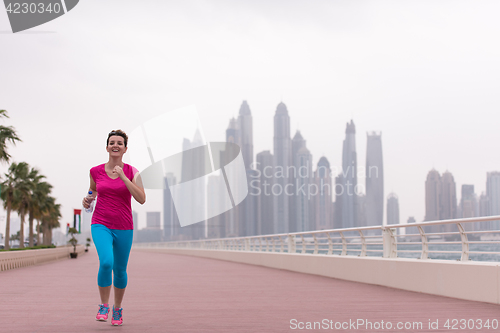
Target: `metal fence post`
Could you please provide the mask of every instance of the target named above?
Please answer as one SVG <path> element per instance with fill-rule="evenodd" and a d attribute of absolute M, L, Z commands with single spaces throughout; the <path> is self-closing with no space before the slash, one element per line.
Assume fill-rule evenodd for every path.
<path fill-rule="evenodd" d="M 347 241 L 343 233 L 344 232 L 339 232 L 342 240 L 342 250 L 341 255 L 347 255 Z"/>
<path fill-rule="evenodd" d="M 296 248 L 295 239 L 294 235 L 290 235 L 289 233 L 288 238 L 288 253 L 296 253 Z"/>
<path fill-rule="evenodd" d="M 312 253 L 317 254 L 318 254 L 318 242 L 316 236 L 316 234 L 313 234 L 314 244 L 314 252 Z"/>
<path fill-rule="evenodd" d="M 331 238 L 330 233 L 327 233 L 328 239 L 328 253 L 326 254 L 331 255 L 333 254 L 333 243 Z"/>
<path fill-rule="evenodd" d="M 462 245 L 462 250 L 461 261 L 465 261 L 469 260 L 469 244 L 467 235 L 465 232 L 465 230 L 461 224 L 462 223 L 457 223 L 457 226 L 460 233 Z"/>
<path fill-rule="evenodd" d="M 429 252 L 428 246 L 428 242 L 427 237 L 425 233 L 423 228 L 420 226 L 418 226 L 418 229 L 421 236 L 422 249 L 421 258 L 419 259 L 428 259 L 428 250 Z"/>
<path fill-rule="evenodd" d="M 366 251 L 367 247 L 366 244 L 366 240 L 362 231 L 363 230 L 358 230 L 359 234 L 360 234 L 361 242 L 361 251 L 359 256 L 364 257 L 362 256 L 366 256 Z"/>
<path fill-rule="evenodd" d="M 382 229 L 383 237 L 383 257 L 386 258 L 393 258 L 397 257 L 397 244 L 396 239 L 394 236 L 392 229 L 388 228 L 384 228 Z"/>

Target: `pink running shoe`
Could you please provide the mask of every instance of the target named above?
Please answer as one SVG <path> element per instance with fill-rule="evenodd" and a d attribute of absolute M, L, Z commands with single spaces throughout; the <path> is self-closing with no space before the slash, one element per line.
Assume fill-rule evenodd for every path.
<path fill-rule="evenodd" d="M 121 308 L 115 309 L 114 305 L 113 307 L 113 316 L 112 314 L 111 324 L 114 326 L 118 326 L 123 324 L 122 311 L 123 309 Z"/>
<path fill-rule="evenodd" d="M 109 305 L 110 304 L 99 304 L 100 307 L 96 316 L 96 320 L 99 321 L 107 321 L 108 317 L 108 313 L 110 312 Z"/>

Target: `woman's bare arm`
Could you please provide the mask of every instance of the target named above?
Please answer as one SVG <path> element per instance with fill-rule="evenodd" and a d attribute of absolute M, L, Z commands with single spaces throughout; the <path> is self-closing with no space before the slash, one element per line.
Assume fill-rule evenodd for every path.
<path fill-rule="evenodd" d="M 137 172 L 134 177 L 132 181 L 130 181 L 127 177 L 123 177 L 122 179 L 132 195 L 137 202 L 141 204 L 141 205 L 145 203 L 146 199 L 146 197 L 144 189 L 142 184 L 142 180 L 140 176 L 139 172 Z"/>
<path fill-rule="evenodd" d="M 95 199 L 97 195 L 96 186 L 96 184 L 91 175 L 89 173 L 90 181 L 89 191 L 92 191 L 92 197 Z M 85 196 L 82 202 L 83 207 L 87 209 L 89 206 L 91 202 L 91 201 L 88 200 L 87 196 Z"/>

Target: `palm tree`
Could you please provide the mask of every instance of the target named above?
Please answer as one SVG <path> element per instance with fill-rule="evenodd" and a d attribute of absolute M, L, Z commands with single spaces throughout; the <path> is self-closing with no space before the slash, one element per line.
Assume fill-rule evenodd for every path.
<path fill-rule="evenodd" d="M 52 229 L 60 227 L 59 219 L 62 215 L 61 216 L 60 209 L 61 205 L 55 203 L 55 198 L 48 196 L 46 200 L 42 203 L 41 208 L 42 214 L 41 219 L 43 234 L 43 245 L 52 245 Z"/>
<path fill-rule="evenodd" d="M 54 204 L 54 205 L 51 211 L 50 217 L 48 223 L 48 230 L 49 228 L 48 237 L 48 245 L 52 245 L 52 230 L 60 227 L 60 223 L 59 220 L 62 216 L 61 211 L 61 205 L 59 204 Z"/>
<path fill-rule="evenodd" d="M 0 197 L 4 202 L 4 208 L 7 212 L 6 219 L 5 244 L 5 249 L 9 251 L 10 245 L 9 247 L 10 241 L 10 215 L 12 208 L 13 199 L 14 191 L 14 183 L 15 181 L 13 171 L 12 172 L 9 167 L 9 173 L 4 175 L 8 178 L 0 184 L 2 189 L 0 193 Z M 15 165 L 15 163 L 12 164 Z"/>
<path fill-rule="evenodd" d="M 12 206 L 13 194 L 13 186 L 14 178 L 8 178 L 0 185 L 4 188 L 4 192 L 0 190 L 1 195 L 0 196 L 4 201 L 4 207 L 7 211 L 6 225 L 5 242 L 5 249 L 9 250 L 10 226 L 10 213 L 13 208 Z M 9 162 L 11 155 L 7 151 L 7 144 L 10 140 L 10 142 L 15 145 L 17 141 L 22 141 L 17 135 L 16 131 L 12 126 L 8 126 L 8 127 L 0 125 L 0 162 Z M 8 114 L 6 110 L 0 110 L 0 118 L 9 118 Z"/>
<path fill-rule="evenodd" d="M 30 241 L 30 247 L 31 245 L 31 241 L 33 238 L 33 228 L 34 220 L 38 221 L 36 227 L 37 235 L 37 244 L 40 245 L 40 221 L 43 213 L 42 210 L 43 205 L 51 191 L 52 185 L 46 182 L 40 182 L 35 184 L 33 191 L 32 199 L 30 203 L 29 214 Z"/>
<path fill-rule="evenodd" d="M 9 162 L 11 155 L 7 151 L 7 143 L 9 142 L 15 145 L 17 141 L 22 141 L 17 135 L 15 129 L 11 126 L 4 126 L 0 125 L 0 162 Z M 0 110 L 0 118 L 9 118 L 6 110 Z"/>
<path fill-rule="evenodd" d="M 4 208 L 7 212 L 6 221 L 5 244 L 5 249 L 9 250 L 10 230 L 10 216 L 12 210 L 17 210 L 18 206 L 18 201 L 19 197 L 17 187 L 18 189 L 18 184 L 17 175 L 22 174 L 25 170 L 26 174 L 28 169 L 28 164 L 24 162 L 18 164 L 14 162 L 9 166 L 8 173 L 5 174 L 6 179 L 1 183 L 2 190 L 0 193 L 0 197 L 4 202 Z"/>
<path fill-rule="evenodd" d="M 39 222 L 42 215 L 41 207 L 43 203 L 47 198 L 53 186 L 46 182 L 40 182 L 41 179 L 46 178 L 45 176 L 39 174 L 39 170 L 32 168 L 29 175 L 32 194 L 28 209 L 29 219 L 29 246 L 32 247 L 33 245 L 33 228 L 34 220 L 37 219 L 37 245 L 40 245 L 40 241 Z"/>
<path fill-rule="evenodd" d="M 24 228 L 25 218 L 29 208 L 29 204 L 31 200 L 32 192 L 31 190 L 32 186 L 30 178 L 29 167 L 27 163 L 23 162 L 18 164 L 14 174 L 16 181 L 14 188 L 14 198 L 15 208 L 20 218 L 20 248 L 24 248 Z"/>
<path fill-rule="evenodd" d="M 40 218 L 41 224 L 39 233 L 41 232 L 43 236 L 43 245 L 51 245 L 49 244 L 51 243 L 47 244 L 48 234 L 48 225 L 50 217 L 51 212 L 55 203 L 55 199 L 53 197 L 49 196 L 45 199 L 46 200 L 41 202 L 40 207 L 41 214 Z"/>

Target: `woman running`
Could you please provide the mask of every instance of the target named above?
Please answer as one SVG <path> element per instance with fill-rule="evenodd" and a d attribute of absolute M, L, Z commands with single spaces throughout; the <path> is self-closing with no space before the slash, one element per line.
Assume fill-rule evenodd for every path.
<path fill-rule="evenodd" d="M 97 250 L 100 264 L 97 281 L 101 300 L 96 318 L 99 321 L 107 321 L 109 310 L 109 300 L 112 282 L 112 271 L 114 276 L 113 282 L 114 288 L 114 301 L 111 325 L 122 325 L 123 321 L 121 305 L 127 283 L 127 274 L 126 270 L 133 237 L 133 223 L 131 205 L 131 197 L 141 204 L 145 203 L 146 197 L 138 170 L 128 164 L 122 162 L 123 155 L 127 150 L 128 136 L 122 130 L 114 130 L 108 134 L 106 149 L 109 154 L 109 162 L 90 168 L 90 187 L 88 191 L 92 191 L 92 198 L 85 197 L 82 202 L 84 207 L 88 208 L 94 198 L 98 197 L 92 218 L 91 229 L 92 238 Z"/>

